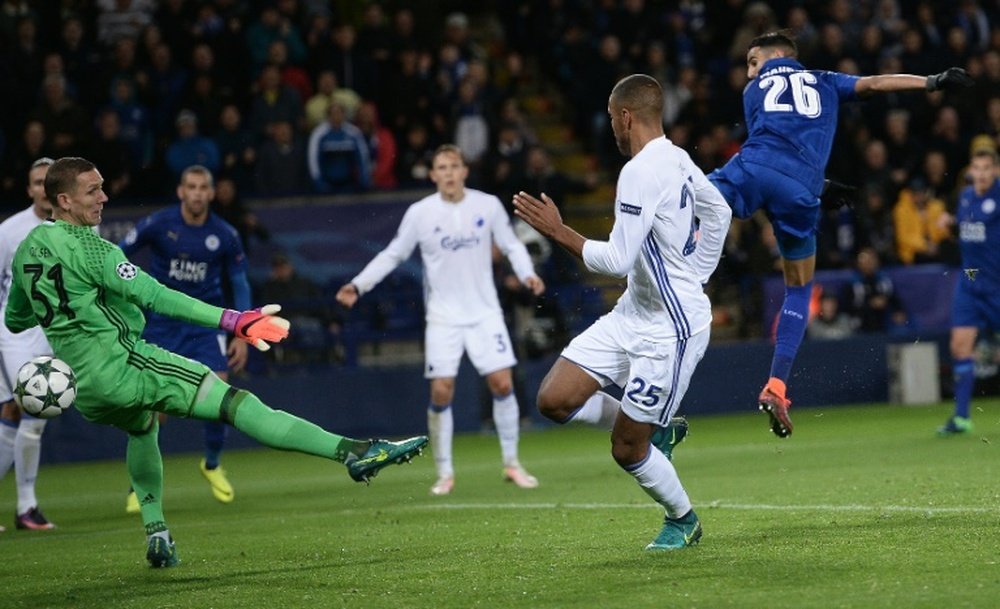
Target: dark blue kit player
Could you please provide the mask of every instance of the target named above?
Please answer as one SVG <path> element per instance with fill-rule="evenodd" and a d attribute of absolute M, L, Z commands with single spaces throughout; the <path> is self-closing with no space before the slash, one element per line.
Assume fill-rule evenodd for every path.
<path fill-rule="evenodd" d="M 759 408 L 770 416 L 771 430 L 780 437 L 790 436 L 793 427 L 787 411 L 792 402 L 786 397 L 786 386 L 794 359 L 806 328 L 815 267 L 816 238 L 825 171 L 837 125 L 839 104 L 876 93 L 912 90 L 935 91 L 946 88 L 972 85 L 972 80 L 964 70 L 955 67 L 929 77 L 902 74 L 861 77 L 826 71 L 808 70 L 798 62 L 796 41 L 781 32 L 763 34 L 750 42 L 747 55 L 747 75 L 750 81 L 744 89 L 743 100 L 748 136 L 739 153 L 724 166 L 707 176 L 720 190 L 738 218 L 746 218 L 763 208 L 772 224 L 782 258 L 786 290 L 778 322 L 776 341 L 769 379 L 758 397 Z"/>
<path fill-rule="evenodd" d="M 972 184 L 960 192 L 955 220 L 957 224 L 963 270 L 956 285 L 952 308 L 952 326 L 950 344 L 955 384 L 955 412 L 937 432 L 944 436 L 971 432 L 970 404 L 975 382 L 975 367 L 973 357 L 977 337 L 980 330 L 1000 331 L 1000 208 L 1000 168 L 996 151 L 990 148 L 973 151 L 968 173 Z"/>
<path fill-rule="evenodd" d="M 211 172 L 203 166 L 193 165 L 182 172 L 176 192 L 181 204 L 154 213 L 140 221 L 119 245 L 128 257 L 147 246 L 152 254 L 148 272 L 166 286 L 210 304 L 246 310 L 251 307 L 250 289 L 246 273 L 246 259 L 238 233 L 232 226 L 209 210 L 214 194 L 214 181 Z M 165 349 L 205 364 L 223 380 L 227 380 L 229 369 L 238 372 L 245 366 L 247 358 L 246 342 L 238 340 L 227 341 L 226 333 L 220 330 L 207 328 L 148 312 L 143 339 Z M 222 422 L 205 421 L 205 456 L 200 465 L 200 470 L 211 486 L 214 498 L 227 504 L 234 499 L 233 489 L 219 463 L 227 429 Z M 232 303 L 224 303 L 222 282 L 225 273 L 232 288 Z M 125 510 L 131 513 L 140 511 L 134 493 L 129 493 Z"/>

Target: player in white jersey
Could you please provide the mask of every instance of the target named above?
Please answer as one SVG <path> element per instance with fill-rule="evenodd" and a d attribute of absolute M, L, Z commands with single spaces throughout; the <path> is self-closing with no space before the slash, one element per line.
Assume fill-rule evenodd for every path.
<path fill-rule="evenodd" d="M 515 214 L 583 260 L 589 271 L 628 278 L 628 285 L 614 309 L 573 340 L 542 382 L 537 406 L 546 417 L 561 423 L 577 420 L 612 427 L 612 454 L 617 463 L 634 477 L 646 493 L 665 508 L 665 524 L 647 550 L 670 550 L 692 545 L 701 538 L 701 525 L 667 453 L 675 442 L 663 431 L 676 411 L 708 343 L 711 319 L 710 302 L 701 289 L 718 264 L 732 212 L 719 192 L 684 151 L 665 138 L 661 122 L 662 90 L 656 80 L 646 75 L 630 75 L 617 83 L 610 95 L 608 109 L 619 151 L 632 158 L 620 172 L 615 203 L 615 221 L 608 241 L 587 240 L 564 224 L 553 201 L 542 192 L 540 200 L 523 192 L 514 195 Z M 620 402 L 597 390 L 612 383 L 625 389 Z"/>
<path fill-rule="evenodd" d="M 0 480 L 14 465 L 17 490 L 17 505 L 14 524 L 18 529 L 41 530 L 54 528 L 38 508 L 35 490 L 35 481 L 39 467 L 41 437 L 47 421 L 22 413 L 13 400 L 13 390 L 18 370 L 27 361 L 41 355 L 52 355 L 52 351 L 40 327 L 35 327 L 18 334 L 11 333 L 4 324 L 0 324 L 0 408 Z M 52 208 L 44 192 L 44 180 L 49 167 L 54 161 L 47 157 L 36 160 L 29 170 L 27 191 L 33 205 L 7 218 L 0 227 L 0 319 L 5 309 L 12 278 L 11 265 L 14 253 L 27 234 L 51 215 Z"/>
<path fill-rule="evenodd" d="M 519 409 L 513 390 L 511 368 L 517 363 L 493 281 L 492 246 L 494 242 L 509 260 L 519 280 L 537 295 L 544 291 L 544 283 L 535 273 L 526 247 L 516 238 L 501 202 L 494 196 L 464 187 L 468 172 L 459 147 L 444 144 L 434 154 L 430 176 L 438 191 L 411 205 L 405 213 L 394 240 L 353 279 L 338 290 L 337 301 L 350 308 L 362 294 L 368 293 L 419 246 L 424 270 L 426 317 L 425 344 L 425 377 L 431 381 L 428 423 L 438 477 L 430 492 L 435 495 L 448 495 L 455 485 L 452 457 L 453 416 L 452 405 L 456 376 L 463 351 L 486 381 L 493 396 L 493 416 L 501 448 L 504 478 L 523 488 L 535 488 L 539 482 L 518 463 Z"/>

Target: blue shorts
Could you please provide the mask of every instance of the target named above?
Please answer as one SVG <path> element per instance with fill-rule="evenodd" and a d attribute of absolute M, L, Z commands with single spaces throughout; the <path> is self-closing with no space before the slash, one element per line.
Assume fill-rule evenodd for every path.
<path fill-rule="evenodd" d="M 816 253 L 816 234 L 820 218 L 820 200 L 806 186 L 784 174 L 759 164 L 746 162 L 737 154 L 723 167 L 712 172 L 708 177 L 723 195 L 737 218 L 748 218 L 759 209 L 763 209 L 771 222 L 783 257 L 787 260 L 805 259 Z"/>
<path fill-rule="evenodd" d="M 1000 286 L 985 283 L 978 285 L 962 276 L 956 284 L 952 307 L 952 327 L 976 327 L 980 329 L 990 329 L 996 332 L 1000 332 Z"/>
<path fill-rule="evenodd" d="M 143 334 L 145 340 L 166 350 L 204 364 L 212 371 L 219 372 L 228 370 L 228 359 L 226 355 L 226 333 L 217 329 L 200 327 L 186 322 L 156 316 L 151 316 Z"/>

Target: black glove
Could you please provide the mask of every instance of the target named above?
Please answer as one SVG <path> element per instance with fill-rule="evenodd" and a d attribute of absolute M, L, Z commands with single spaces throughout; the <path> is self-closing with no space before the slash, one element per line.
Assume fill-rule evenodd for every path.
<path fill-rule="evenodd" d="M 857 191 L 857 187 L 832 180 L 826 179 L 820 197 L 822 208 L 836 210 L 844 206 L 852 208 L 856 200 Z"/>
<path fill-rule="evenodd" d="M 956 67 L 952 67 L 940 73 L 927 76 L 926 85 L 926 90 L 930 92 L 957 87 L 968 87 L 973 85 L 974 81 L 964 69 Z"/>

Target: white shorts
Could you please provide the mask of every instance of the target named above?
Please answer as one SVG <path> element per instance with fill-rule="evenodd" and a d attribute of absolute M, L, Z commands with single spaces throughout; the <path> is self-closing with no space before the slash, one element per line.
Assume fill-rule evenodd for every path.
<path fill-rule="evenodd" d="M 498 314 L 471 325 L 449 325 L 437 323 L 428 323 L 425 332 L 425 378 L 454 378 L 457 374 L 463 352 L 467 353 L 471 361 L 481 376 L 485 376 L 493 372 L 514 366 L 517 362 L 507 328 L 502 315 Z"/>
<path fill-rule="evenodd" d="M 665 426 L 677 410 L 697 365 L 704 355 L 709 341 L 710 327 L 700 331 L 685 340 L 659 343 L 651 342 L 634 333 L 624 325 L 619 314 L 612 312 L 602 317 L 570 343 L 560 355 L 580 367 L 603 386 L 613 383 L 623 388 L 621 407 L 624 413 L 634 421 Z"/>
<path fill-rule="evenodd" d="M 52 350 L 40 328 L 32 328 L 16 335 L 6 333 L 0 346 L 0 388 L 0 403 L 5 403 L 13 398 L 13 389 L 18 371 L 23 364 L 38 356 L 45 355 L 52 356 Z"/>

